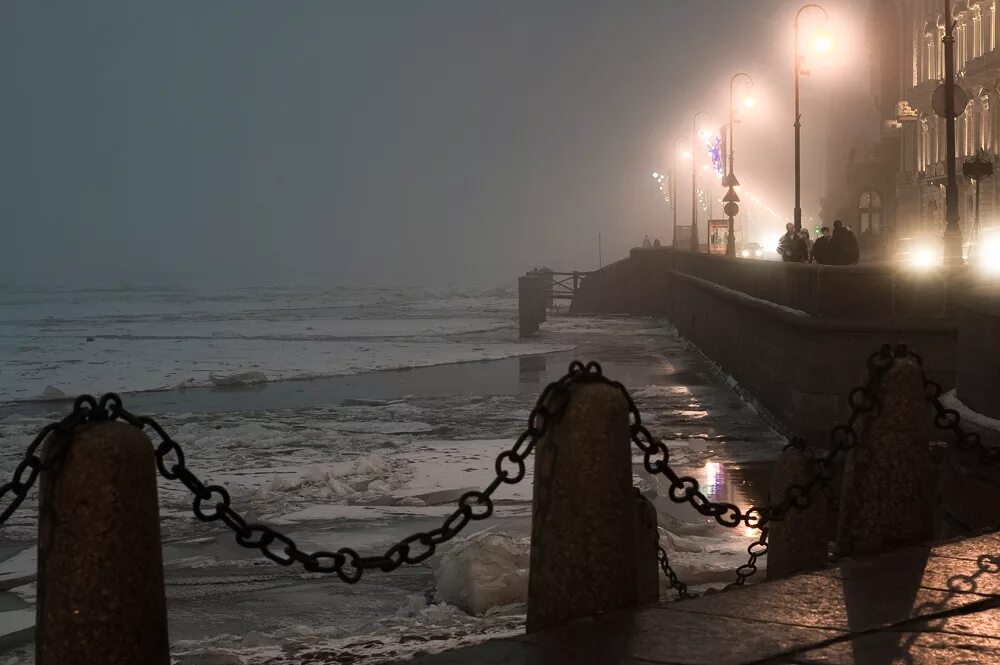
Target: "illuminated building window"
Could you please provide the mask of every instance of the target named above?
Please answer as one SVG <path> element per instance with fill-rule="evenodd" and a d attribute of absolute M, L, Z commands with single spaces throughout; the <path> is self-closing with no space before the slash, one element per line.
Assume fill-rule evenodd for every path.
<path fill-rule="evenodd" d="M 859 204 L 860 230 L 862 234 L 869 232 L 877 235 L 880 231 L 881 205 L 881 196 L 878 191 L 869 190 L 861 193 Z"/>
<path fill-rule="evenodd" d="M 984 95 L 981 99 L 981 121 L 982 135 L 980 148 L 986 150 L 992 148 L 992 118 L 988 95 Z"/>
<path fill-rule="evenodd" d="M 983 45 L 982 22 L 981 9 L 978 5 L 974 11 L 972 19 L 973 31 L 972 58 L 980 57 L 983 53 Z"/>
<path fill-rule="evenodd" d="M 939 49 L 936 48 L 936 41 L 933 33 L 927 33 L 925 45 L 926 52 L 925 63 L 925 80 L 935 80 L 938 78 L 936 69 L 938 60 L 937 53 Z"/>
<path fill-rule="evenodd" d="M 945 30 L 942 24 L 938 28 L 937 38 L 934 43 L 937 52 L 936 65 L 936 69 L 933 78 L 939 80 L 943 78 L 944 64 L 944 52 L 943 47 L 940 46 L 944 37 Z"/>
<path fill-rule="evenodd" d="M 922 172 L 926 172 L 930 158 L 930 135 L 927 118 L 923 117 L 919 120 L 918 131 L 918 170 Z"/>
<path fill-rule="evenodd" d="M 994 0 L 990 3 L 989 14 L 989 19 L 990 23 L 989 36 L 990 51 L 994 51 L 996 48 L 996 31 L 997 27 L 996 14 L 996 2 Z"/>
<path fill-rule="evenodd" d="M 968 59 L 968 44 L 967 25 L 964 13 L 960 18 L 956 29 L 957 35 L 957 53 L 958 57 L 957 68 L 959 72 L 963 71 Z"/>

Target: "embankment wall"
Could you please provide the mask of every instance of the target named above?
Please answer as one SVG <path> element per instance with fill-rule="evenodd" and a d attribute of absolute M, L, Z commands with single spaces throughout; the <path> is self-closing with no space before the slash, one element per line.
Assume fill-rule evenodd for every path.
<path fill-rule="evenodd" d="M 827 441 L 831 424 L 850 415 L 845 396 L 851 388 L 864 382 L 865 359 L 883 343 L 904 343 L 922 355 L 928 375 L 950 390 L 956 382 L 959 317 L 969 311 L 962 303 L 973 278 L 967 270 L 913 271 L 886 265 L 831 267 L 729 258 L 663 250 L 635 250 L 630 257 L 589 276 L 583 282 L 571 309 L 575 313 L 621 314 L 664 317 L 753 396 L 791 434 L 801 435 L 818 444 Z"/>

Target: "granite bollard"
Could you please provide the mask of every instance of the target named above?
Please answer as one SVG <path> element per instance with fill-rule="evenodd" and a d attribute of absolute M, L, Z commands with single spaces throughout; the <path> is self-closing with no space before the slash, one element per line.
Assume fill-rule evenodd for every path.
<path fill-rule="evenodd" d="M 116 421 L 78 427 L 70 439 L 53 435 L 45 443 L 42 458 L 55 464 L 41 476 L 38 558 L 36 657 L 37 665 L 135 665 L 168 665 L 169 653 L 154 453 L 150 440 L 139 429 Z"/>
<path fill-rule="evenodd" d="M 879 407 L 865 415 L 859 444 L 847 454 L 841 491 L 836 550 L 839 555 L 860 555 L 927 539 L 933 532 L 933 504 L 936 480 L 929 445 L 931 411 L 925 395 L 922 370 L 913 360 L 900 358 L 885 372 L 878 389 Z"/>
<path fill-rule="evenodd" d="M 830 506 L 832 487 L 819 485 L 813 490 L 809 507 L 802 509 L 794 507 L 789 508 L 784 518 L 769 522 L 767 565 L 767 579 L 775 579 L 786 577 L 797 572 L 821 568 L 828 563 L 828 552 L 834 526 L 834 512 Z M 806 451 L 790 446 L 782 454 L 776 463 L 771 491 L 771 502 L 776 503 L 783 501 L 789 486 L 807 484 L 820 470 L 819 462 Z"/>
<path fill-rule="evenodd" d="M 614 387 L 598 383 L 571 384 L 562 417 L 549 423 L 549 429 L 535 449 L 535 466 L 527 622 L 528 633 L 552 627 L 578 619 L 654 601 L 657 596 L 655 535 L 655 519 L 646 527 L 639 511 L 648 515 L 649 506 L 637 504 L 633 481 L 628 407 L 624 396 Z M 640 583 L 651 586 L 640 594 Z"/>

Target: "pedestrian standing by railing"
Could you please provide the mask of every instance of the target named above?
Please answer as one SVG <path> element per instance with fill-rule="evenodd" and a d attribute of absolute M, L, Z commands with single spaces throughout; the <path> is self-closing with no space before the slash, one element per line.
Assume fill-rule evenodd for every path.
<path fill-rule="evenodd" d="M 814 241 L 811 251 L 811 258 L 813 262 L 823 265 L 829 265 L 833 263 L 831 245 L 830 228 L 824 226 L 821 230 L 821 235 Z"/>
<path fill-rule="evenodd" d="M 836 265 L 853 265 L 858 263 L 860 258 L 860 251 L 857 239 L 849 228 L 844 226 L 840 220 L 835 220 L 831 242 L 832 263 Z"/>
<path fill-rule="evenodd" d="M 805 245 L 806 250 L 804 262 L 810 263 L 812 259 L 813 242 L 810 237 L 807 229 L 804 228 L 800 230 L 800 235 Z"/>
<path fill-rule="evenodd" d="M 809 252 L 806 244 L 800 234 L 795 231 L 793 224 L 789 223 L 786 226 L 786 232 L 779 241 L 777 251 L 781 256 L 783 262 L 804 262 L 808 261 Z"/>

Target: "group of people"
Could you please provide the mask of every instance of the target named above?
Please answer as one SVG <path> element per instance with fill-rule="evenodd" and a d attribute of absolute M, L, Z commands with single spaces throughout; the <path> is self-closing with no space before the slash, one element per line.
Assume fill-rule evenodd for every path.
<path fill-rule="evenodd" d="M 792 223 L 786 224 L 786 233 L 781 237 L 777 250 L 784 262 L 816 263 L 826 265 L 849 265 L 858 264 L 860 257 L 860 249 L 857 239 L 849 226 L 844 226 L 840 220 L 835 220 L 832 233 L 830 227 L 822 227 L 820 236 L 813 242 L 806 228 L 796 232 Z"/>

